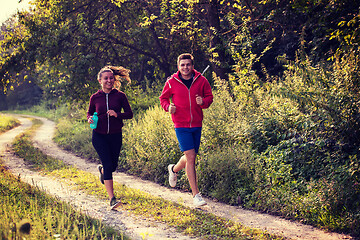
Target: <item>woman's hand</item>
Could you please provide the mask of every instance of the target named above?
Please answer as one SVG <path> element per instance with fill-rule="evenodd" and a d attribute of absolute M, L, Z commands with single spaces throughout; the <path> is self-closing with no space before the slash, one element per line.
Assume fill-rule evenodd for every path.
<path fill-rule="evenodd" d="M 107 113 L 109 116 L 114 116 L 116 119 L 118 115 L 117 114 L 114 110 L 108 110 Z"/>
<path fill-rule="evenodd" d="M 92 124 L 93 122 L 92 116 L 88 118 L 88 123 Z"/>

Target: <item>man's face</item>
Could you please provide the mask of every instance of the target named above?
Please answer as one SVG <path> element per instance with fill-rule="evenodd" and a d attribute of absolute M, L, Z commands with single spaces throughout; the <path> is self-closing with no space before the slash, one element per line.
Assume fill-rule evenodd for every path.
<path fill-rule="evenodd" d="M 190 79 L 193 73 L 194 67 L 194 66 L 191 61 L 191 59 L 183 59 L 181 60 L 180 60 L 178 65 L 178 69 L 181 74 L 181 76 L 185 79 Z"/>

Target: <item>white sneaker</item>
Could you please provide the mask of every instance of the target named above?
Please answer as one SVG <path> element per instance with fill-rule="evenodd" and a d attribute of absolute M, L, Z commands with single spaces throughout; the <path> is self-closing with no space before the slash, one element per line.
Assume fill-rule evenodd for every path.
<path fill-rule="evenodd" d="M 199 207 L 207 204 L 203 199 L 200 193 L 196 194 L 193 198 L 193 202 L 195 207 Z"/>
<path fill-rule="evenodd" d="M 169 184 L 171 187 L 175 187 L 177 182 L 177 173 L 174 173 L 172 169 L 175 164 L 170 164 L 169 166 L 168 164 L 169 180 Z"/>

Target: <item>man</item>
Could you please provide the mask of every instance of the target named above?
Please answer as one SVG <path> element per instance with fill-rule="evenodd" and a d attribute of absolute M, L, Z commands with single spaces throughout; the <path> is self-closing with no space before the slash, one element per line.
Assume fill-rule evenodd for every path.
<path fill-rule="evenodd" d="M 199 207 L 206 204 L 199 192 L 196 175 L 195 162 L 196 156 L 199 150 L 202 126 L 203 114 L 202 109 L 208 108 L 213 101 L 213 97 L 210 85 L 207 79 L 194 69 L 194 59 L 191 54 L 186 53 L 179 55 L 177 63 L 178 71 L 169 78 L 166 82 L 159 100 L 163 109 L 171 114 L 180 148 L 184 154 L 176 164 L 171 164 L 168 166 L 169 176 L 169 183 L 171 187 L 175 187 L 177 180 L 177 173 L 181 170 L 185 168 L 188 180 L 192 191 L 194 206 Z"/>

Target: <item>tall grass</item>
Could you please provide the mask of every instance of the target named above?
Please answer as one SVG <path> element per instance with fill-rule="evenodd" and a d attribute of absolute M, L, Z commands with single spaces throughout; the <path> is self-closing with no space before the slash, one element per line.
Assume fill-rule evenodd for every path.
<path fill-rule="evenodd" d="M 71 109 L 78 109 L 80 105 L 72 103 L 71 104 L 67 103 L 63 103 L 51 101 L 52 100 L 48 100 L 46 101 L 42 101 L 41 104 L 30 107 L 32 108 L 26 109 L 22 109 L 20 110 L 16 109 L 11 111 L 12 113 L 23 114 L 34 115 L 42 117 L 45 117 L 54 121 L 56 121 L 61 118 L 68 115 L 68 114 L 71 115 Z"/>
<path fill-rule="evenodd" d="M 0 120 L 1 118 L 0 125 L 0 133 L 6 132 L 14 127 L 18 126 L 20 123 L 17 119 L 10 116 L 4 115 L 5 114 L 0 114 Z"/>
<path fill-rule="evenodd" d="M 138 175 L 144 178 L 154 180 L 159 183 L 163 184 L 167 181 L 166 174 L 167 165 L 176 161 L 181 156 L 181 152 L 179 151 L 174 129 L 170 114 L 166 113 L 158 104 L 153 107 L 149 108 L 146 112 L 142 114 L 125 126 L 124 131 L 124 145 L 122 153 L 122 156 L 125 167 L 129 173 Z"/>
<path fill-rule="evenodd" d="M 230 221 L 196 209 L 191 209 L 149 194 L 114 183 L 114 189 L 118 199 L 120 199 L 122 204 L 120 208 L 128 210 L 135 214 L 158 221 L 164 222 L 188 235 L 194 236 L 198 236 L 205 239 L 283 239 L 279 236 L 274 236 L 260 230 L 252 229 L 245 227 L 240 224 Z M 97 177 L 90 173 L 82 171 L 70 166 L 67 167 L 60 161 L 47 156 L 33 146 L 30 137 L 33 129 L 38 126 L 34 125 L 33 128 L 17 138 L 14 143 L 14 151 L 21 157 L 25 157 L 27 162 L 33 164 L 33 168 L 41 170 L 44 173 L 57 177 L 81 190 L 85 191 L 89 194 L 95 195 L 105 199 L 107 194 L 103 185 L 99 182 Z M 28 155 L 26 151 L 30 151 L 32 154 Z M 59 167 L 54 168 L 55 164 Z"/>
<path fill-rule="evenodd" d="M 59 119 L 57 125 L 57 131 L 55 134 L 55 138 L 58 144 L 63 147 L 63 149 L 70 151 L 74 153 L 87 159 L 91 159 L 93 161 L 97 161 L 98 157 L 96 152 L 92 145 L 91 138 L 91 132 L 89 126 L 85 120 L 86 118 L 86 112 L 82 109 L 75 110 L 77 115 L 83 114 L 83 119 L 71 116 L 72 121 L 68 121 L 69 117 Z"/>

